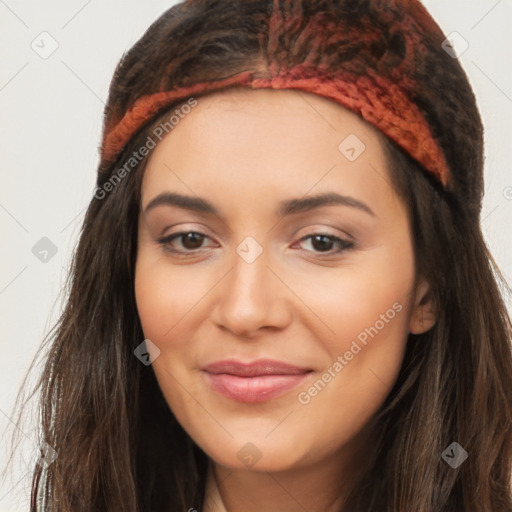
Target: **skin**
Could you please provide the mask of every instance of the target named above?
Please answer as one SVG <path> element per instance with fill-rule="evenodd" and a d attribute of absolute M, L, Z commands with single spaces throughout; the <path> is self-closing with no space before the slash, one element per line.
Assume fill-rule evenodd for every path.
<path fill-rule="evenodd" d="M 145 336 L 161 351 L 151 364 L 164 395 L 180 424 L 211 459 L 211 477 L 216 479 L 222 502 L 208 504 L 205 510 L 252 511 L 333 511 L 341 508 L 345 486 L 352 481 L 371 451 L 372 433 L 365 427 L 389 394 L 400 370 L 409 332 L 420 333 L 431 328 L 436 319 L 428 297 L 428 283 L 418 278 L 414 261 L 410 222 L 403 202 L 392 188 L 380 133 L 352 112 L 327 99 L 306 92 L 264 90 L 223 91 L 200 99 L 197 106 L 152 150 L 143 180 L 135 286 L 138 309 Z M 313 369 L 302 385 L 264 403 L 241 403 L 224 397 L 207 384 L 200 369 L 206 363 L 229 358 L 247 361 L 270 358 Z M 349 349 L 362 331 L 374 325 L 394 304 L 402 307 L 353 357 L 306 405 L 298 400 L 298 393 L 306 391 Z M 364 203 L 374 214 L 349 205 L 331 205 L 285 216 L 275 214 L 279 201 L 319 194 L 333 191 Z M 146 212 L 147 205 L 163 191 L 202 197 L 218 208 L 219 215 L 191 211 L 172 205 L 160 205 Z M 355 134 L 367 147 L 355 161 L 349 160 L 337 147 L 349 134 Z M 250 264 L 235 249 L 250 235 L 264 251 Z M 182 257 L 165 250 L 158 240 L 167 235 L 192 231 L 207 235 L 196 239 L 177 238 L 168 245 L 185 253 Z M 354 246 L 345 250 L 335 239 L 320 240 L 300 238 L 321 233 L 353 242 Z M 241 451 L 262 457 L 250 466 L 236 455 Z"/>

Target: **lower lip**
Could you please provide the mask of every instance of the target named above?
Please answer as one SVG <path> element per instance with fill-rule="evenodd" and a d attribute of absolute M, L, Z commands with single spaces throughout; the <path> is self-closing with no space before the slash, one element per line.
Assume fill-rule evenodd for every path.
<path fill-rule="evenodd" d="M 225 397 L 241 402 L 255 403 L 264 402 L 281 395 L 301 383 L 311 372 L 294 375 L 270 375 L 250 377 L 241 377 L 228 374 L 214 374 L 205 372 L 206 379 L 214 389 Z"/>

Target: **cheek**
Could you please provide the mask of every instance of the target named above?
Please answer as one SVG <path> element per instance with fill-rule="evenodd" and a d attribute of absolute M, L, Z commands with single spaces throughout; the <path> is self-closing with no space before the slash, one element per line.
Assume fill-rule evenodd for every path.
<path fill-rule="evenodd" d="M 171 267 L 165 259 L 165 255 L 156 257 L 151 251 L 139 251 L 136 267 L 135 278 L 135 293 L 138 312 L 145 336 L 150 339 L 163 343 L 167 339 L 175 338 L 175 333 L 179 331 L 182 324 L 186 323 L 187 317 L 205 294 L 208 290 L 208 282 L 205 282 L 204 275 L 199 272 L 191 272 L 185 267 L 177 266 L 171 271 Z"/>
<path fill-rule="evenodd" d="M 395 347 L 400 348 L 403 344 L 403 337 L 407 335 L 414 277 L 414 268 L 412 260 L 408 254 L 397 254 L 388 258 L 380 254 L 373 254 L 367 264 L 336 270 L 312 282 L 306 279 L 296 283 L 294 289 L 298 295 L 307 296 L 307 302 L 313 311 L 318 312 L 318 318 L 324 326 L 324 335 L 320 337 L 332 357 L 351 349 L 353 341 L 357 341 L 360 345 L 369 347 L 369 340 L 376 339 L 381 340 L 380 345 L 385 343 L 388 352 Z M 396 260 L 400 260 L 400 264 L 396 266 Z"/>
<path fill-rule="evenodd" d="M 375 411 L 391 389 L 399 373 L 407 342 L 414 278 L 414 261 L 411 253 L 405 249 L 401 251 L 376 252 L 368 256 L 367 263 L 354 268 L 340 270 L 337 279 L 335 273 L 320 286 L 315 288 L 316 301 L 310 291 L 312 309 L 320 312 L 319 316 L 330 332 L 316 338 L 327 356 L 325 360 L 326 365 L 320 376 L 325 376 L 324 385 L 321 381 L 314 388 L 302 389 L 305 393 L 299 401 L 304 404 L 314 400 L 319 409 L 333 403 L 343 403 L 351 412 L 351 417 L 360 419 Z"/>
<path fill-rule="evenodd" d="M 219 279 L 217 273 L 200 271 L 192 266 L 170 264 L 165 254 L 159 254 L 153 249 L 143 246 L 138 253 L 135 275 L 135 294 L 138 313 L 145 338 L 151 340 L 161 352 L 151 365 L 168 403 L 177 414 L 186 409 L 188 396 L 179 383 L 189 383 L 190 378 L 195 376 L 195 372 L 190 372 L 198 366 L 197 357 L 197 331 L 208 317 L 208 295 Z"/>
<path fill-rule="evenodd" d="M 337 333 L 334 337 L 337 341 L 337 349 L 348 350 L 352 341 L 357 340 L 364 346 L 369 340 L 379 335 L 379 339 L 388 338 L 391 345 L 396 333 L 402 333 L 408 324 L 406 312 L 409 306 L 409 287 L 399 281 L 393 281 L 391 276 L 384 277 L 376 275 L 371 278 L 369 272 L 359 280 L 356 272 L 343 282 L 343 288 L 334 298 L 331 294 L 330 300 L 324 304 L 324 311 L 328 311 L 333 330 Z M 400 343 L 399 338 L 395 342 Z"/>
<path fill-rule="evenodd" d="M 182 267 L 177 267 L 171 272 L 164 256 L 157 256 L 152 251 L 141 249 L 138 255 L 135 276 L 135 294 L 138 313 L 145 338 L 151 340 L 158 348 L 160 352 L 151 365 L 164 396 L 174 413 L 181 417 L 188 411 L 187 394 L 180 392 L 180 383 L 186 381 L 187 377 L 182 370 L 193 365 L 190 343 L 190 322 L 194 315 L 194 308 L 204 294 L 199 283 L 192 273 L 184 271 Z"/>
<path fill-rule="evenodd" d="M 329 355 L 329 362 L 320 375 L 321 382 L 317 381 L 299 396 L 299 401 L 312 411 L 332 410 L 332 404 L 339 404 L 327 424 L 335 429 L 336 425 L 353 422 L 354 431 L 377 410 L 391 390 L 400 370 L 406 346 L 414 280 L 414 266 L 412 253 L 405 250 L 371 255 L 372 263 L 355 268 L 343 273 L 338 280 L 333 278 L 328 286 L 329 293 L 318 294 L 319 299 L 316 303 L 317 310 L 323 312 L 322 318 L 334 333 L 322 338 L 323 348 Z"/>
<path fill-rule="evenodd" d="M 180 303 L 174 291 L 177 283 L 170 282 L 168 278 L 143 263 L 137 263 L 135 282 L 135 291 L 137 307 L 144 333 L 147 338 L 154 340 L 160 340 L 167 331 L 172 328 L 180 312 Z"/>

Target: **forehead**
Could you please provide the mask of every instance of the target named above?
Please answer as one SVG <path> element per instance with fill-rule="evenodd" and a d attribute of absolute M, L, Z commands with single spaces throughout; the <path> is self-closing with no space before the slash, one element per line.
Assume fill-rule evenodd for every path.
<path fill-rule="evenodd" d="M 327 98 L 302 91 L 237 88 L 214 93 L 197 98 L 197 105 L 174 126 L 151 153 L 143 181 L 142 193 L 145 204 L 163 188 L 207 194 L 219 189 L 239 191 L 258 190 L 263 195 L 269 188 L 303 196 L 314 186 L 316 193 L 331 188 L 358 191 L 365 187 L 377 195 L 389 184 L 381 134 L 372 126 L 353 112 Z"/>
<path fill-rule="evenodd" d="M 333 130 L 337 130 L 345 125 L 352 124 L 360 131 L 374 138 L 382 139 L 383 135 L 375 128 L 354 112 L 334 101 L 323 96 L 295 89 L 273 89 L 267 88 L 253 89 L 246 87 L 235 87 L 214 92 L 198 98 L 198 106 L 193 110 L 204 112 L 212 111 L 243 112 L 258 117 L 269 115 L 271 119 L 277 120 L 278 116 L 301 117 L 312 122 L 312 117 L 316 117 L 317 123 L 313 123 L 311 131 L 317 128 L 317 124 L 325 124 L 324 128 L 329 127 Z"/>

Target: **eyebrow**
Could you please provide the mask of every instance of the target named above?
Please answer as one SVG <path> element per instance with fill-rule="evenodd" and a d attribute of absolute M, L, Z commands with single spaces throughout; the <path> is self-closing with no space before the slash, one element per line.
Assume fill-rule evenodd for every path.
<path fill-rule="evenodd" d="M 338 205 L 352 207 L 367 213 L 372 216 L 376 217 L 376 215 L 369 206 L 361 201 L 350 196 L 346 196 L 331 192 L 300 198 L 294 198 L 281 201 L 278 206 L 276 214 L 280 216 L 286 216 L 307 211 L 326 206 Z M 220 211 L 212 204 L 203 198 L 178 194 L 170 192 L 166 192 L 160 194 L 151 200 L 145 209 L 145 213 L 159 206 L 165 205 L 174 206 L 193 211 L 210 214 L 222 218 Z"/>

